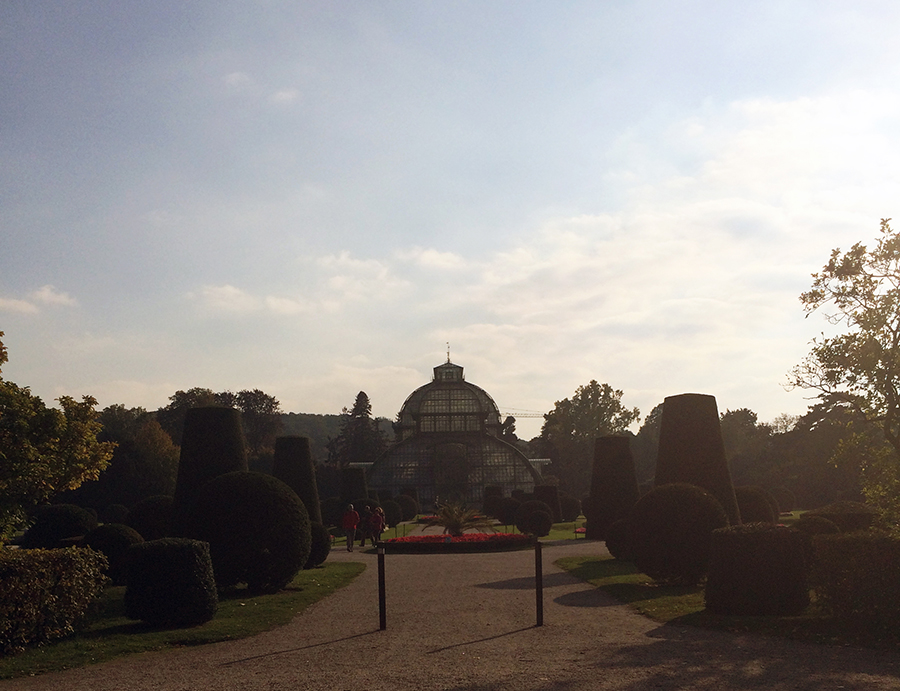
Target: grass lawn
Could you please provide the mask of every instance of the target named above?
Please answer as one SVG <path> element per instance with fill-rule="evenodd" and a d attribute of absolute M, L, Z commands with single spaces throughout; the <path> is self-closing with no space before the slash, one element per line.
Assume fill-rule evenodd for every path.
<path fill-rule="evenodd" d="M 738 632 L 745 632 L 776 636 L 822 644 L 855 645 L 900 650 L 900 632 L 851 627 L 836 620 L 813 603 L 799 616 L 727 616 L 708 613 L 705 609 L 703 587 L 681 587 L 658 585 L 645 575 L 638 572 L 632 564 L 607 557 L 572 557 L 557 560 L 555 564 L 575 576 L 600 588 L 621 602 L 629 605 L 641 614 L 661 623 L 677 625 L 687 625 Z"/>
<path fill-rule="evenodd" d="M 254 635 L 287 623 L 305 608 L 351 582 L 366 567 L 361 563 L 326 562 L 322 567 L 301 571 L 286 589 L 276 594 L 247 597 L 245 592 L 238 590 L 221 598 L 215 619 L 200 626 L 178 629 L 158 629 L 125 617 L 123 599 L 125 587 L 111 587 L 106 590 L 93 611 L 86 627 L 74 636 L 47 644 L 10 657 L 0 657 L 0 679 L 39 674 L 97 663 L 133 653 L 238 639 Z"/>

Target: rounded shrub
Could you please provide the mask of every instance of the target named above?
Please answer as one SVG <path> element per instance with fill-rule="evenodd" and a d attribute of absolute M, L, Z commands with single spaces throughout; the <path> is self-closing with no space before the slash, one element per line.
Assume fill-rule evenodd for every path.
<path fill-rule="evenodd" d="M 502 487 L 497 485 L 484 486 L 483 495 L 485 499 L 490 496 L 503 497 L 503 492 Z"/>
<path fill-rule="evenodd" d="M 125 585 L 127 578 L 127 567 L 126 556 L 131 545 L 145 541 L 138 532 L 126 525 L 113 523 L 106 523 L 91 530 L 84 538 L 82 545 L 103 553 L 107 558 L 109 564 L 107 574 L 114 585 Z"/>
<path fill-rule="evenodd" d="M 403 515 L 401 506 L 394 499 L 389 499 L 381 503 L 384 512 L 386 527 L 393 528 L 397 526 L 402 520 Z"/>
<path fill-rule="evenodd" d="M 712 536 L 705 596 L 706 609 L 716 614 L 731 615 L 770 615 L 789 616 L 801 613 L 809 605 L 809 592 L 802 534 L 794 529 L 769 523 L 756 522 L 714 530 Z"/>
<path fill-rule="evenodd" d="M 516 524 L 516 516 L 519 508 L 522 502 L 521 502 L 513 497 L 504 497 L 501 503 L 500 510 L 500 516 L 497 517 L 502 524 L 507 526 Z"/>
<path fill-rule="evenodd" d="M 877 511 L 868 505 L 858 502 L 843 500 L 804 513 L 803 516 L 818 516 L 826 518 L 836 524 L 842 532 L 851 532 L 870 529 L 877 515 Z"/>
<path fill-rule="evenodd" d="M 631 531 L 631 525 L 628 519 L 620 519 L 611 524 L 607 529 L 605 542 L 607 550 L 616 559 L 622 561 L 632 561 L 634 557 L 633 542 Z"/>
<path fill-rule="evenodd" d="M 537 485 L 534 489 L 534 500 L 543 501 L 551 510 L 550 514 L 554 522 L 562 521 L 562 513 L 560 503 L 558 487 L 554 485 Z"/>
<path fill-rule="evenodd" d="M 768 492 L 757 486 L 736 486 L 734 490 L 739 509 L 742 522 L 749 523 L 776 523 L 778 518 L 777 502 Z"/>
<path fill-rule="evenodd" d="M 340 497 L 333 496 L 327 498 L 320 503 L 323 524 L 327 526 L 339 526 L 346 504 Z"/>
<path fill-rule="evenodd" d="M 572 495 L 565 492 L 559 492 L 559 498 L 562 521 L 568 522 L 577 520 L 581 513 L 581 501 Z"/>
<path fill-rule="evenodd" d="M 782 486 L 771 488 L 770 492 L 778 503 L 780 512 L 789 512 L 793 511 L 796 505 L 796 496 L 789 488 Z"/>
<path fill-rule="evenodd" d="M 42 507 L 37 513 L 34 522 L 23 535 L 19 545 L 25 548 L 42 548 L 49 549 L 57 547 L 65 540 L 85 535 L 97 526 L 97 521 L 95 516 L 87 510 L 73 504 L 59 504 Z"/>
<path fill-rule="evenodd" d="M 656 487 L 636 503 L 629 518 L 632 532 L 633 561 L 637 569 L 659 582 L 681 585 L 696 585 L 707 571 L 712 530 L 728 526 L 728 519 L 720 503 L 708 492 L 696 486 L 685 483 L 673 483 Z"/>
<path fill-rule="evenodd" d="M 127 584 L 124 601 L 127 616 L 161 627 L 195 626 L 211 620 L 217 611 L 218 599 L 208 543 L 182 538 L 165 538 L 136 544 L 129 548 Z"/>
<path fill-rule="evenodd" d="M 536 510 L 527 515 L 519 527 L 523 533 L 537 537 L 543 537 L 549 534 L 553 524 L 553 518 L 549 513 L 543 510 Z"/>
<path fill-rule="evenodd" d="M 272 593 L 284 588 L 308 561 L 311 545 L 310 521 L 304 504 L 290 487 L 272 476 L 250 471 L 237 471 L 219 476 L 205 485 L 197 496 L 195 504 L 186 524 L 190 537 L 208 542 L 217 584 L 222 589 L 246 582 L 250 591 L 256 593 Z"/>
<path fill-rule="evenodd" d="M 502 496 L 494 495 L 485 495 L 483 501 L 483 508 L 482 510 L 485 515 L 495 518 L 499 518 L 499 514 L 501 513 L 501 507 L 503 499 Z"/>
<path fill-rule="evenodd" d="M 122 504 L 111 504 L 104 508 L 99 515 L 99 520 L 103 523 L 113 523 L 124 524 L 128 514 L 128 508 Z"/>
<path fill-rule="evenodd" d="M 420 509 L 418 501 L 410 495 L 402 493 L 396 497 L 395 500 L 400 506 L 402 511 L 402 521 L 412 521 L 420 513 Z"/>
<path fill-rule="evenodd" d="M 803 537 L 803 544 L 807 565 L 809 569 L 813 568 L 816 558 L 814 546 L 814 539 L 816 535 L 833 534 L 841 532 L 839 527 L 832 521 L 822 516 L 810 515 L 805 512 L 793 526 L 800 532 Z"/>
<path fill-rule="evenodd" d="M 173 536 L 173 498 L 168 495 L 154 495 L 140 501 L 133 506 L 126 517 L 125 524 L 133 528 L 142 536 L 145 541 L 149 541 Z"/>
<path fill-rule="evenodd" d="M 310 528 L 311 539 L 309 556 L 303 568 L 308 569 L 318 566 L 326 561 L 331 549 L 331 535 L 325 526 L 321 523 L 311 521 Z"/>
<path fill-rule="evenodd" d="M 515 524 L 517 529 L 524 533 L 533 533 L 530 529 L 532 526 L 529 521 L 531 514 L 541 511 L 551 517 L 551 527 L 552 525 L 552 510 L 545 502 L 533 499 L 521 503 L 517 508 L 515 514 Z M 549 533 L 549 528 L 546 534 Z"/>

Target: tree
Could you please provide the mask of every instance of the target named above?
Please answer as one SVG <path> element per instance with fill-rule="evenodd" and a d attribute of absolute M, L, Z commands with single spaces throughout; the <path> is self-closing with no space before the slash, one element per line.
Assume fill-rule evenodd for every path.
<path fill-rule="evenodd" d="M 830 324 L 846 326 L 847 332 L 831 337 L 821 336 L 813 341 L 812 349 L 803 362 L 791 371 L 789 381 L 793 386 L 818 391 L 820 397 L 827 396 L 854 410 L 867 423 L 877 425 L 894 451 L 896 460 L 900 463 L 900 236 L 891 227 L 888 219 L 881 219 L 880 238 L 872 250 L 857 242 L 845 254 L 838 248 L 833 250 L 829 261 L 820 272 L 813 274 L 812 288 L 799 297 L 808 315 L 830 304 L 837 310 L 824 316 Z"/>
<path fill-rule="evenodd" d="M 637 408 L 627 409 L 621 403 L 623 392 L 593 380 L 587 385 L 579 386 L 571 399 L 567 398 L 556 402 L 553 410 L 545 414 L 540 438 L 549 450 L 553 461 L 553 473 L 560 478 L 560 482 L 564 489 L 577 497 L 587 494 L 590 479 L 594 441 L 598 437 L 624 434 L 630 425 L 639 419 L 641 413 Z"/>
<path fill-rule="evenodd" d="M 346 417 L 341 426 L 340 435 L 328 441 L 329 462 L 340 467 L 345 467 L 351 463 L 373 463 L 388 446 L 384 435 L 371 415 L 371 404 L 365 391 L 360 391 L 351 410 L 345 408 L 341 411 Z"/>
<path fill-rule="evenodd" d="M 62 491 L 78 487 L 84 480 L 96 478 L 106 466 L 113 452 L 114 443 L 97 441 L 100 425 L 95 409 L 96 399 L 85 395 L 80 402 L 69 396 L 59 397 L 61 410 L 46 407 L 40 398 L 32 394 L 27 387 L 21 387 L 0 378 L 0 541 L 4 540 L 24 524 L 27 511 Z M 0 365 L 7 361 L 7 351 L 0 340 Z"/>

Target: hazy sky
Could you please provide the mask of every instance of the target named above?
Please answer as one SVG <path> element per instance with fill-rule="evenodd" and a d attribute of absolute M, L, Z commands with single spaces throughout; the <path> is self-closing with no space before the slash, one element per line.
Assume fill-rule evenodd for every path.
<path fill-rule="evenodd" d="M 806 393 L 783 389 L 787 373 L 827 325 L 819 314 L 805 319 L 798 297 L 833 249 L 875 239 L 880 218 L 897 214 L 900 148 L 900 5 L 894 2 L 763 1 L 759 2 L 494 2 L 64 1 L 3 0 L 0 13 L 0 323 L 11 358 L 2 375 L 46 398 L 91 393 L 100 403 L 159 408 L 177 388 L 261 389 L 277 397 L 286 411 L 337 413 L 365 389 L 377 414 L 393 418 L 409 392 L 430 380 L 432 368 L 451 356 L 502 407 L 544 412 L 593 378 L 624 391 L 624 403 L 646 414 L 667 395 L 696 391 L 716 395 L 720 411 L 749 406 L 764 420 L 807 410 Z M 538 433 L 541 420 L 519 420 L 520 437 Z"/>

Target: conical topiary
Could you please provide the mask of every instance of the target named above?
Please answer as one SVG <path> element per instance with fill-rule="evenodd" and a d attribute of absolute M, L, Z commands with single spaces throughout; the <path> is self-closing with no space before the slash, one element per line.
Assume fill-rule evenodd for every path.
<path fill-rule="evenodd" d="M 605 540 L 608 527 L 614 522 L 625 518 L 640 496 L 629 438 L 622 436 L 605 436 L 595 439 L 594 456 L 590 497 L 583 507 L 587 519 L 585 536 L 590 539 Z"/>
<path fill-rule="evenodd" d="M 274 452 L 273 475 L 293 489 L 307 508 L 310 520 L 314 523 L 323 523 L 316 480 L 315 467 L 313 463 L 310 448 L 309 438 L 300 436 L 284 436 L 276 438 Z"/>
<path fill-rule="evenodd" d="M 182 536 L 186 518 L 191 511 L 199 491 L 209 481 L 223 474 L 236 471 L 247 471 L 248 467 L 245 444 L 239 411 L 233 408 L 217 407 L 201 407 L 190 409 L 186 412 L 179 463 L 177 482 L 173 502 L 174 533 Z"/>
<path fill-rule="evenodd" d="M 687 483 L 703 488 L 715 497 L 723 507 L 731 525 L 742 523 L 727 462 L 715 397 L 710 395 L 690 393 L 667 397 L 664 401 L 661 421 L 655 483 L 656 487 L 672 483 Z"/>

